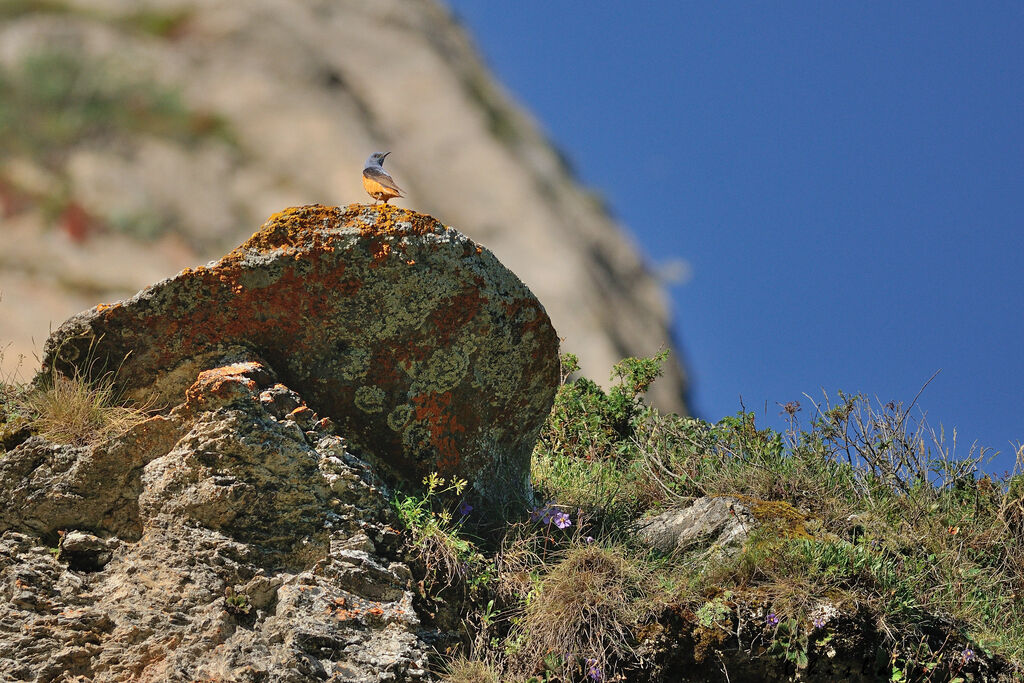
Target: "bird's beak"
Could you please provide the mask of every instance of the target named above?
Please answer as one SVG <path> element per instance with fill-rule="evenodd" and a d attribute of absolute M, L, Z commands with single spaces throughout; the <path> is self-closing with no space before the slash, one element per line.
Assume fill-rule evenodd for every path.
<path fill-rule="evenodd" d="M 390 154 L 390 152 L 385 152 L 381 157 L 382 162 L 384 158 Z"/>

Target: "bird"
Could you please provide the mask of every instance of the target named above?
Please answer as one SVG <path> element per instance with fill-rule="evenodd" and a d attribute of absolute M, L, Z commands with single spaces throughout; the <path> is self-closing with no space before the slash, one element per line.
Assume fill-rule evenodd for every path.
<path fill-rule="evenodd" d="M 404 196 L 403 192 L 397 185 L 394 180 L 382 167 L 384 159 L 391 152 L 374 152 L 367 160 L 362 173 L 363 185 L 368 194 L 376 200 L 382 200 L 386 205 L 391 198 Z"/>

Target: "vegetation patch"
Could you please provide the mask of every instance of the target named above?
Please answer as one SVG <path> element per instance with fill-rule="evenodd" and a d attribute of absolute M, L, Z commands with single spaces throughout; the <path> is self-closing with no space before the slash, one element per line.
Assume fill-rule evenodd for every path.
<path fill-rule="evenodd" d="M 575 670 L 606 671 L 610 661 L 625 659 L 632 650 L 634 628 L 642 621 L 646 611 L 646 582 L 640 565 L 629 560 L 622 550 L 592 543 L 568 548 L 552 558 L 546 572 L 535 582 L 534 591 L 527 596 L 524 609 L 510 635 L 511 650 L 529 675 L 539 669 L 564 675 Z M 551 655 L 562 656 L 562 661 L 551 660 Z"/>
<path fill-rule="evenodd" d="M 25 15 L 37 13 L 69 13 L 73 11 L 67 3 L 56 0 L 6 0 L 0 6 L 0 20 L 11 20 Z"/>
<path fill-rule="evenodd" d="M 193 13 L 187 9 L 180 9 L 163 11 L 143 8 L 121 15 L 111 15 L 99 10 L 71 4 L 57 0 L 6 0 L 0 6 L 0 20 L 10 20 L 34 14 L 60 14 L 75 15 L 114 23 L 137 32 L 161 38 L 173 39 L 183 31 Z"/>
<path fill-rule="evenodd" d="M 121 433 L 150 416 L 145 407 L 133 406 L 122 400 L 114 385 L 114 373 L 107 373 L 90 380 L 78 373 L 69 377 L 54 372 L 34 385 L 15 381 L 14 376 L 0 377 L 0 454 L 19 445 L 32 435 L 39 435 L 56 443 L 80 446 L 93 445 Z M 0 349 L 0 361 L 3 361 L 3 349 Z"/>
<path fill-rule="evenodd" d="M 808 424 L 801 425 L 799 404 L 783 406 L 790 425 L 782 432 L 759 427 L 753 414 L 744 411 L 715 423 L 659 413 L 643 402 L 643 394 L 658 375 L 662 358 L 628 359 L 614 368 L 610 389 L 574 375 L 579 368 L 571 356 L 563 357 L 563 382 L 532 459 L 537 506 L 497 525 L 468 513 L 453 531 L 480 556 L 456 581 L 473 581 L 478 570 L 487 576 L 464 601 L 450 605 L 466 628 L 463 643 L 439 669 L 448 681 L 727 680 L 736 678 L 775 680 L 844 680 L 854 665 L 867 678 L 898 681 L 1017 680 L 1024 668 L 1024 450 L 1014 472 L 998 478 L 982 471 L 983 450 L 960 455 L 899 403 L 875 405 L 860 396 L 840 395 L 835 402 L 814 407 Z M 645 546 L 632 531 L 640 518 L 687 505 L 701 496 L 733 496 L 745 505 L 754 519 L 743 547 L 735 554 L 708 553 L 706 547 L 664 557 Z M 445 562 L 433 561 L 446 578 Z"/>
<path fill-rule="evenodd" d="M 0 154 L 26 156 L 54 169 L 58 168 L 68 149 L 74 145 L 106 143 L 124 131 L 151 134 L 189 144 L 209 135 L 226 135 L 225 123 L 212 115 L 188 110 L 177 91 L 156 85 L 151 80 L 135 76 L 111 59 L 89 59 L 56 49 L 41 50 L 29 55 L 13 68 L 0 70 Z"/>

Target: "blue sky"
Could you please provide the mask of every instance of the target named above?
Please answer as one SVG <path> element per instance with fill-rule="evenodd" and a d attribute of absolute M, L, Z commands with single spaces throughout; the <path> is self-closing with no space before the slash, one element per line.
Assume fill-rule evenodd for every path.
<path fill-rule="evenodd" d="M 711 421 L 738 410 L 741 402 L 780 426 L 778 403 L 799 399 L 808 418 L 808 395 L 841 390 L 909 403 L 935 370 L 942 370 L 917 401 L 933 428 L 957 429 L 961 455 L 974 442 L 1003 452 L 988 468 L 998 472 L 1012 466 L 1012 445 L 1024 437 L 1024 3 L 998 2 L 702 2 L 582 3 L 527 0 L 510 3 L 449 0 L 500 80 L 534 115 L 575 166 L 583 182 L 601 192 L 655 266 L 681 258 L 693 267 L 690 281 L 671 287 L 676 333 L 693 380 L 694 409 Z"/>

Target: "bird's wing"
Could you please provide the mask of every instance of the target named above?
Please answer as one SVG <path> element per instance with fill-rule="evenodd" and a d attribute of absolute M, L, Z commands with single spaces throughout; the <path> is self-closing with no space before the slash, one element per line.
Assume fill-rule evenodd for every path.
<path fill-rule="evenodd" d="M 374 167 L 370 167 L 363 170 L 363 176 L 371 179 L 377 182 L 386 188 L 395 192 L 404 193 L 395 183 L 391 176 L 380 168 Z"/>

